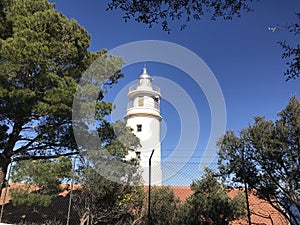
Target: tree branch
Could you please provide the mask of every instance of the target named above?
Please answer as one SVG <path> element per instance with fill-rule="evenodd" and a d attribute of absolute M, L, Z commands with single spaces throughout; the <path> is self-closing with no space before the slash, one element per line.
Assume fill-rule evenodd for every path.
<path fill-rule="evenodd" d="M 18 140 L 20 132 L 22 129 L 23 124 L 19 123 L 16 122 L 13 127 L 13 129 L 10 135 L 9 134 L 9 139 L 7 143 L 6 147 L 4 147 L 4 152 L 3 152 L 5 156 L 10 157 L 14 154 L 14 153 L 13 149 L 15 145 Z"/>
<path fill-rule="evenodd" d="M 43 134 L 46 134 L 44 133 L 42 133 L 38 135 L 34 138 L 33 139 L 29 139 L 30 141 L 26 144 L 22 146 L 14 151 L 14 154 L 18 154 L 22 152 L 23 151 L 28 150 L 29 146 L 31 146 L 34 142 L 41 137 L 42 137 Z"/>
<path fill-rule="evenodd" d="M 52 155 L 39 155 L 41 156 L 33 155 L 28 155 L 15 157 L 13 160 L 14 162 L 18 161 L 27 160 L 32 160 L 49 159 L 53 159 L 58 158 L 64 156 L 70 156 L 77 155 L 81 152 L 78 151 L 74 151 L 76 152 L 71 152 L 62 154 Z"/>

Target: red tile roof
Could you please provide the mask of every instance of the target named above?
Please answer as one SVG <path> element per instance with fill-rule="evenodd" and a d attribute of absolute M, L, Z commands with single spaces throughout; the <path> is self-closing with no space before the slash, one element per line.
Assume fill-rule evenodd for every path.
<path fill-rule="evenodd" d="M 249 202 L 251 214 L 251 222 L 252 224 L 261 225 L 287 225 L 289 224 L 283 215 L 282 215 L 277 211 L 266 201 L 258 198 L 254 193 L 255 192 L 251 192 L 249 195 Z M 177 196 L 180 200 L 184 200 L 186 199 L 193 194 L 193 192 L 190 188 L 189 186 L 170 186 L 171 190 L 172 188 L 176 197 Z M 231 225 L 248 225 L 248 221 L 245 217 L 245 219 L 242 219 L 231 222 Z M 239 190 L 237 189 L 232 189 L 228 192 L 228 196 L 232 198 L 236 196 Z"/>
<path fill-rule="evenodd" d="M 249 195 L 249 199 L 251 214 L 251 223 L 258 225 L 287 225 L 289 224 L 284 217 L 273 208 L 268 202 L 258 198 L 252 191 Z M 179 198 L 182 201 L 186 200 L 190 196 L 194 193 L 189 186 L 169 186 L 174 192 L 175 196 Z M 5 204 L 11 200 L 9 193 L 11 188 L 21 187 L 25 187 L 25 184 L 11 184 L 7 192 L 7 196 L 5 200 Z M 231 225 L 249 225 L 246 218 L 231 222 Z M 64 191 L 59 195 L 65 197 L 69 192 L 70 186 L 66 185 L 63 185 Z M 228 193 L 229 197 L 233 198 L 238 193 L 238 189 L 231 189 Z M 0 205 L 4 204 L 3 203 L 3 197 L 6 189 L 2 189 L 2 194 L 0 200 Z M 80 185 L 76 185 L 72 188 L 76 189 L 80 188 Z M 144 191 L 148 191 L 148 187 L 145 187 Z"/>

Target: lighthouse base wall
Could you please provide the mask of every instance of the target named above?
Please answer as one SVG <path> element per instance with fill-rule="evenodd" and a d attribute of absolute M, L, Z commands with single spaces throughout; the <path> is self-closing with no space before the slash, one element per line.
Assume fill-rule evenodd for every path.
<path fill-rule="evenodd" d="M 154 151 L 151 161 L 151 184 L 156 185 L 162 185 L 162 180 L 161 157 L 161 153 L 160 130 L 160 119 L 156 117 L 146 116 L 133 116 L 127 119 L 127 125 L 133 129 L 134 133 L 140 140 L 141 148 L 137 149 L 140 160 L 140 164 L 142 172 L 143 183 L 148 186 L 149 182 L 149 159 L 153 149 Z"/>

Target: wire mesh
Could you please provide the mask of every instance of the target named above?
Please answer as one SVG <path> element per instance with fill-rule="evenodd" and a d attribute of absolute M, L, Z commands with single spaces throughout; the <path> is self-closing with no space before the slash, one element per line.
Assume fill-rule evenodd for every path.
<path fill-rule="evenodd" d="M 14 205 L 12 197 L 13 188 L 29 188 L 23 183 L 13 183 L 11 179 L 8 176 L 9 185 L 2 190 L 0 202 L 3 210 L 1 216 L 1 221 L 10 224 L 51 224 L 56 225 L 60 224 L 75 225 L 84 225 L 95 224 L 93 218 L 89 217 L 88 213 L 84 215 L 79 215 L 77 211 L 78 207 L 86 207 L 85 203 L 77 201 L 73 194 L 78 192 L 82 186 L 76 182 L 76 171 L 79 167 L 78 159 L 74 157 L 71 159 L 73 163 L 71 179 L 63 181 L 64 184 L 61 185 L 61 191 L 59 194 L 52 198 L 50 204 L 46 206 L 43 206 L 34 204 L 30 206 L 22 205 Z M 178 171 L 173 176 L 167 177 L 163 177 L 163 186 L 167 186 L 172 190 L 174 194 L 180 201 L 182 203 L 195 193 L 189 188 L 192 182 L 201 178 L 204 173 L 204 171 L 200 169 L 199 164 L 195 161 L 190 161 L 181 166 L 179 162 L 162 162 L 163 173 L 175 169 Z M 250 192 L 249 195 L 250 210 L 251 216 L 251 224 L 263 224 L 267 225 L 271 224 L 282 225 L 288 224 L 284 216 L 279 213 L 267 202 L 257 197 L 254 192 Z M 234 225 L 241 224 L 249 224 L 246 216 L 245 218 L 236 220 L 230 223 Z M 39 192 L 41 187 L 31 186 L 30 192 Z M 235 195 L 238 189 L 232 189 L 227 193 L 231 197 Z M 208 167 L 213 170 L 217 170 L 218 166 L 217 163 L 213 163 Z M 10 172 L 14 173 L 15 168 L 13 165 Z M 147 193 L 143 202 L 147 203 Z M 178 167 L 179 165 L 182 169 L 178 170 Z M 144 223 L 139 223 L 133 222 L 136 224 L 142 224 Z M 244 188 L 239 190 L 243 192 Z M 147 192 L 147 188 L 143 189 Z M 145 218 L 141 218 L 140 222 Z"/>

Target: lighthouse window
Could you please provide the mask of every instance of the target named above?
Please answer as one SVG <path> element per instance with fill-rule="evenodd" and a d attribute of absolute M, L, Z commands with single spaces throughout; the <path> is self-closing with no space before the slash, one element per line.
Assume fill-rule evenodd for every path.
<path fill-rule="evenodd" d="M 137 126 L 137 132 L 141 132 L 142 130 L 142 126 L 143 125 L 139 124 Z"/>
<path fill-rule="evenodd" d="M 136 155 L 137 159 L 140 159 L 141 157 L 141 152 L 137 151 L 136 150 Z"/>
<path fill-rule="evenodd" d="M 144 97 L 142 96 L 143 97 L 139 97 L 138 104 L 138 106 L 143 106 L 144 104 Z"/>

